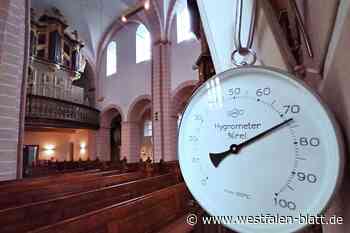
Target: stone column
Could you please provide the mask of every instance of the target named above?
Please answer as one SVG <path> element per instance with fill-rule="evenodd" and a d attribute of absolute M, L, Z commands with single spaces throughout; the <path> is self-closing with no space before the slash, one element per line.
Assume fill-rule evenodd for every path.
<path fill-rule="evenodd" d="M 170 66 L 170 57 L 171 45 L 170 41 L 158 41 L 153 44 L 152 51 L 152 108 L 153 134 L 153 151 L 154 161 L 157 162 L 162 158 L 165 160 L 169 160 L 169 156 L 171 153 L 171 114 L 171 89 Z"/>
<path fill-rule="evenodd" d="M 138 162 L 140 157 L 140 146 L 141 142 L 140 138 L 141 134 L 140 128 L 137 122 L 129 121 L 123 121 L 121 125 L 121 158 L 122 160 L 125 156 L 127 159 L 128 163 L 134 162 Z"/>
<path fill-rule="evenodd" d="M 97 138 L 96 155 L 100 160 L 105 161 L 109 161 L 110 159 L 111 150 L 110 137 L 110 128 L 101 126 L 97 133 Z"/>
<path fill-rule="evenodd" d="M 95 160 L 97 156 L 97 131 L 95 130 L 88 130 L 88 156 L 90 159 L 91 160 Z"/>
<path fill-rule="evenodd" d="M 19 132 L 23 132 L 24 105 L 20 103 L 25 101 L 25 95 L 21 95 L 21 91 L 26 88 L 22 87 L 24 66 L 27 63 L 25 54 L 26 48 L 26 19 L 26 9 L 28 4 L 26 0 L 1 0 L 0 3 L 0 180 L 9 180 L 21 177 L 22 157 L 22 149 L 21 142 L 24 136 Z"/>
<path fill-rule="evenodd" d="M 169 154 L 165 154 L 164 156 L 164 160 L 167 161 L 173 161 L 178 160 L 178 152 L 177 148 L 178 138 L 178 121 L 177 117 L 175 113 L 174 112 L 170 119 L 170 130 L 171 138 L 170 136 L 171 144 L 171 150 Z"/>

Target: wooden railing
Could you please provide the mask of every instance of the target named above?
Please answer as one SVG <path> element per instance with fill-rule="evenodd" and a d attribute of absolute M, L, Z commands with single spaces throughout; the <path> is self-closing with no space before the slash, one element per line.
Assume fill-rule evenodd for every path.
<path fill-rule="evenodd" d="M 27 95 L 26 106 L 26 126 L 48 126 L 74 128 L 92 128 L 97 129 L 99 126 L 99 111 L 93 108 L 83 105 L 53 98 L 34 95 Z"/>

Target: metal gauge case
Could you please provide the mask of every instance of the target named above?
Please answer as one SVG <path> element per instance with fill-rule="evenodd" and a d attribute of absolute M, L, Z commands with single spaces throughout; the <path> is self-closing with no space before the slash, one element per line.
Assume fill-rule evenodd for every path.
<path fill-rule="evenodd" d="M 276 69 L 251 66 L 229 70 L 214 76 L 197 89 L 183 113 L 179 131 L 178 151 L 181 170 L 186 183 L 193 196 L 208 213 L 214 216 L 259 216 L 264 215 L 297 217 L 301 215 L 315 216 L 323 212 L 332 198 L 341 179 L 343 167 L 343 155 L 342 140 L 335 120 L 320 99 L 312 90 L 289 74 Z M 272 233 L 295 232 L 305 227 L 307 223 L 275 224 L 225 223 L 228 228 L 245 233 Z"/>

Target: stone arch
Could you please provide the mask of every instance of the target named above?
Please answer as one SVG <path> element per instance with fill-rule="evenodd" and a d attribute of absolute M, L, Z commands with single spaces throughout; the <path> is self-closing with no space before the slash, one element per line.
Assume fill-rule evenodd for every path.
<path fill-rule="evenodd" d="M 135 15 L 130 18 L 128 18 L 128 21 L 124 23 L 119 18 L 117 19 L 110 25 L 101 38 L 98 44 L 96 64 L 100 66 L 103 59 L 102 58 L 103 55 L 105 50 L 109 43 L 117 33 L 127 25 L 130 24 L 143 24 L 147 29 L 150 33 L 151 37 L 151 41 L 153 41 L 154 35 L 157 35 L 157 30 L 160 30 L 154 28 L 154 25 L 150 24 L 148 18 L 146 17 L 140 17 L 137 15 Z M 100 69 L 96 72 L 100 73 Z"/>
<path fill-rule="evenodd" d="M 120 20 L 118 19 L 114 21 L 106 31 L 102 37 L 101 41 L 99 42 L 98 49 L 98 60 L 100 61 L 103 54 L 104 49 L 105 50 L 109 43 L 116 34 L 122 29 L 129 24 L 141 24 L 145 25 L 145 26 L 150 33 L 152 39 L 152 31 L 148 23 L 141 19 L 137 18 L 131 18 L 125 23 L 120 22 Z"/>
<path fill-rule="evenodd" d="M 176 13 L 177 9 L 176 4 L 178 0 L 170 0 L 169 2 L 169 6 L 167 11 L 166 14 L 167 18 L 166 16 L 165 31 L 166 37 L 170 39 L 171 37 L 171 30 L 174 18 L 175 18 Z"/>
<path fill-rule="evenodd" d="M 148 136 L 144 135 L 144 130 L 145 122 L 150 122 L 152 118 L 151 96 L 147 95 L 141 95 L 134 99 L 134 100 L 130 106 L 127 116 L 127 121 L 123 125 L 123 134 L 126 142 L 128 142 L 124 148 L 125 149 L 123 152 L 128 159 L 128 161 L 135 162 L 140 160 L 141 156 L 146 157 L 142 159 L 144 159 L 148 157 L 153 158 L 153 151 L 152 136 Z"/>
<path fill-rule="evenodd" d="M 138 121 L 142 115 L 146 108 L 150 108 L 151 102 L 151 96 L 149 95 L 143 95 L 139 96 L 135 99 L 134 100 L 130 106 L 129 109 L 127 116 L 127 120 L 130 121 Z"/>
<path fill-rule="evenodd" d="M 165 34 L 168 39 L 171 40 L 172 27 L 174 26 L 174 21 L 176 14 L 179 9 L 179 0 L 169 0 L 169 6 L 167 10 L 166 15 L 165 30 Z"/>
<path fill-rule="evenodd" d="M 178 96 L 179 91 L 181 91 L 185 88 L 190 87 L 194 87 L 198 85 L 199 81 L 197 80 L 189 80 L 185 81 L 179 84 L 172 92 L 172 97 L 176 96 L 177 94 Z"/>
<path fill-rule="evenodd" d="M 130 23 L 134 23 L 141 24 L 145 25 L 145 26 L 150 33 L 152 44 L 156 41 L 160 40 L 165 36 L 161 36 L 164 34 L 164 30 L 162 22 L 163 22 L 161 13 L 163 9 L 158 5 L 158 1 L 149 1 L 152 5 L 149 10 L 145 11 L 142 13 L 135 14 L 128 18 L 128 21 L 124 24 L 119 17 L 112 22 L 104 33 L 99 42 L 97 47 L 96 58 L 96 66 L 101 67 L 103 53 L 108 44 L 116 33 L 120 30 L 126 25 Z M 100 74 L 100 70 L 96 70 L 96 74 Z"/>
<path fill-rule="evenodd" d="M 199 81 L 197 80 L 188 80 L 178 85 L 178 87 L 174 90 L 172 92 L 172 106 L 173 114 L 175 114 L 175 115 L 183 111 L 185 106 L 187 103 L 192 94 L 196 88 Z"/>
<path fill-rule="evenodd" d="M 102 81 L 103 73 L 103 69 L 106 69 L 103 65 L 104 58 L 107 46 L 120 31 L 126 27 L 124 26 L 137 25 L 135 28 L 135 36 L 136 34 L 136 30 L 138 25 L 143 24 L 147 29 L 150 33 L 151 41 L 152 44 L 153 38 L 153 33 L 150 26 L 147 22 L 147 21 L 138 17 L 133 17 L 127 20 L 129 21 L 125 23 L 121 23 L 119 19 L 115 20 L 115 23 L 111 24 L 109 28 L 104 34 L 98 45 L 97 56 L 96 55 L 97 59 L 96 62 L 98 69 L 96 69 L 96 73 L 98 78 L 97 83 L 98 98 L 102 97 L 103 95 L 102 91 L 103 87 Z"/>
<path fill-rule="evenodd" d="M 112 134 L 114 129 L 112 128 L 112 124 L 115 120 L 120 121 L 120 125 L 122 124 L 121 123 L 124 118 L 122 111 L 120 107 L 116 105 L 109 105 L 101 112 L 100 117 L 100 128 L 98 132 L 97 143 L 97 155 L 100 159 L 105 161 L 114 160 L 116 159 L 112 159 L 116 157 L 111 153 L 115 151 L 112 147 L 114 144 L 112 141 Z M 123 141 L 121 137 L 121 146 L 123 143 Z M 119 148 L 118 154 L 120 154 L 120 150 Z M 119 129 L 120 132 L 123 129 Z"/>
<path fill-rule="evenodd" d="M 119 114 L 121 117 L 122 122 L 124 119 L 124 114 L 123 116 L 122 108 L 119 106 L 114 104 L 110 104 L 101 111 L 100 116 L 100 123 L 101 127 L 103 127 L 108 126 L 111 122 L 113 118 Z"/>
<path fill-rule="evenodd" d="M 198 82 L 199 81 L 193 80 L 189 80 L 180 84 L 176 89 L 172 91 L 172 99 L 171 103 L 172 109 L 170 124 L 171 143 L 170 144 L 172 148 L 169 153 L 168 155 L 164 155 L 164 160 L 169 161 L 177 160 L 177 145 L 178 122 L 179 118 L 184 110 L 185 107 L 197 86 Z"/>
<path fill-rule="evenodd" d="M 147 22 L 149 22 L 150 31 L 154 39 L 153 41 L 155 41 L 165 39 L 164 32 L 164 27 L 163 20 L 164 16 L 163 9 L 163 5 L 159 5 L 159 1 L 151 1 L 152 6 L 151 7 L 148 11 L 146 11 L 144 15 L 147 20 Z"/>

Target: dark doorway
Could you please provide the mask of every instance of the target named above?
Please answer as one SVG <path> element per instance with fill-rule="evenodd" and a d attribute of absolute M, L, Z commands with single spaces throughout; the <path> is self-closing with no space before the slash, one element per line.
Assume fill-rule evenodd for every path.
<path fill-rule="evenodd" d="M 74 161 L 74 143 L 71 142 L 69 145 L 70 146 L 70 150 L 69 157 L 70 161 Z"/>
<path fill-rule="evenodd" d="M 38 159 L 39 155 L 39 145 L 25 145 L 23 149 L 23 176 L 26 177 L 30 176 L 32 167 L 34 166 Z"/>
<path fill-rule="evenodd" d="M 111 143 L 111 161 L 120 161 L 120 156 L 121 138 L 121 118 L 119 114 L 118 116 L 114 117 L 111 123 L 110 137 Z"/>

